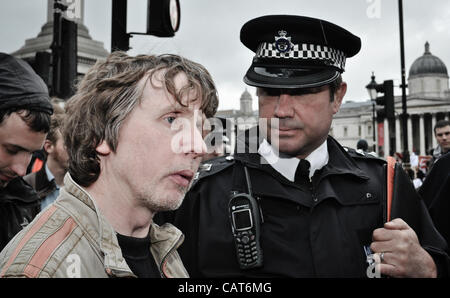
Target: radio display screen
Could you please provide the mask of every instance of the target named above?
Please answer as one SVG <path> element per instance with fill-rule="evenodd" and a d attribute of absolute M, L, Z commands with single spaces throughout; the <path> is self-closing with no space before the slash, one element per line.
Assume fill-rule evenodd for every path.
<path fill-rule="evenodd" d="M 233 215 L 233 222 L 236 230 L 244 230 L 252 228 L 252 220 L 251 216 L 250 209 L 243 209 L 245 210 L 236 211 L 232 213 Z"/>

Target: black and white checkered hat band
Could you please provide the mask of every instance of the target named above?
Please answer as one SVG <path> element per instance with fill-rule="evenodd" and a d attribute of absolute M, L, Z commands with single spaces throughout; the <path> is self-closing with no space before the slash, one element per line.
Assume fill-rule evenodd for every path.
<path fill-rule="evenodd" d="M 261 44 L 256 52 L 256 58 L 269 58 L 292 59 L 320 60 L 325 61 L 325 64 L 336 67 L 344 72 L 345 66 L 346 56 L 342 51 L 338 50 L 325 46 L 310 44 L 294 44 L 291 49 L 285 52 L 280 52 L 276 47 L 275 43 L 265 43 L 267 42 Z"/>

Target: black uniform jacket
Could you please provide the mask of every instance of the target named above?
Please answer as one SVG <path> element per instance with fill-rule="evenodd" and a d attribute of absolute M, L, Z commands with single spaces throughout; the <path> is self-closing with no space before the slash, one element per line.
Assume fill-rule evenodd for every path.
<path fill-rule="evenodd" d="M 328 141 L 329 163 L 314 175 L 311 187 L 303 187 L 289 181 L 267 164 L 261 163 L 261 156 L 255 153 L 216 158 L 203 164 L 196 183 L 188 193 L 181 207 L 174 213 L 159 215 L 157 221 L 171 221 L 186 234 L 185 241 L 178 251 L 191 277 L 223 278 L 238 277 L 366 277 L 368 265 L 364 248 L 371 244 L 373 230 L 384 225 L 386 210 L 386 173 L 384 160 L 356 153 L 353 149 L 347 151 L 329 136 Z M 261 225 L 261 245 L 263 252 L 263 268 L 240 270 L 237 260 L 237 255 L 231 228 L 228 206 L 231 191 L 247 192 L 243 164 L 248 168 L 254 196 L 259 198 L 264 221 Z M 439 272 L 445 275 L 448 257 L 445 252 L 446 244 L 434 227 L 424 205 L 405 173 L 401 172 L 396 178 L 403 185 L 397 185 L 396 203 L 392 211 L 393 217 L 403 217 L 417 233 L 423 247 L 428 250 L 437 264 Z"/>
<path fill-rule="evenodd" d="M 450 242 L 450 153 L 447 153 L 437 160 L 432 169 L 427 176 L 423 184 L 419 190 L 419 194 L 421 194 L 428 208 L 430 214 L 435 225 L 438 230 L 446 240 L 448 242 Z"/>
<path fill-rule="evenodd" d="M 13 237 L 33 220 L 36 215 L 40 212 L 40 200 L 33 188 L 29 185 L 20 177 L 18 177 L 8 183 L 6 187 L 0 190 L 0 252 Z"/>

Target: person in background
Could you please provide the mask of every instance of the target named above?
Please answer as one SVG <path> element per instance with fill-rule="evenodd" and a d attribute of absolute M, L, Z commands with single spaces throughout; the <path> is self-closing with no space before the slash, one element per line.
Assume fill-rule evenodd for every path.
<path fill-rule="evenodd" d="M 450 120 L 440 120 L 435 123 L 434 131 L 435 137 L 439 145 L 434 149 L 432 154 L 432 158 L 429 164 L 428 172 L 430 172 L 435 162 L 441 157 L 449 152 L 450 152 Z"/>
<path fill-rule="evenodd" d="M 445 154 L 438 159 L 433 167 L 424 180 L 422 185 L 418 191 L 424 200 L 425 203 L 428 208 L 430 215 L 437 229 L 449 244 L 450 242 L 450 201 L 449 197 L 450 191 L 450 154 Z"/>
<path fill-rule="evenodd" d="M 368 151 L 368 144 L 366 140 L 362 139 L 360 139 L 357 143 L 357 149 L 366 152 Z"/>
<path fill-rule="evenodd" d="M 415 170 L 415 180 L 414 178 L 413 183 L 416 189 L 420 188 L 422 186 L 424 178 L 425 178 L 425 174 L 424 173 L 421 169 L 417 168 Z"/>
<path fill-rule="evenodd" d="M 48 93 L 48 89 L 43 81 L 25 61 L 4 53 L 0 53 L 0 250 L 4 247 L 16 234 L 29 224 L 39 211 L 39 198 L 31 187 L 20 178 L 25 175 L 27 167 L 30 162 L 32 153 L 41 149 L 50 126 L 50 117 L 53 112 Z"/>
<path fill-rule="evenodd" d="M 357 143 L 357 152 L 363 153 L 365 154 L 369 154 L 375 157 L 377 157 L 377 156 L 376 152 L 372 151 L 369 151 L 369 147 L 367 141 L 364 139 L 360 139 Z"/>
<path fill-rule="evenodd" d="M 409 168 L 405 170 L 408 174 L 413 184 L 415 189 L 418 189 L 422 184 L 422 180 L 417 177 L 417 168 Z"/>
<path fill-rule="evenodd" d="M 50 130 L 44 143 L 44 151 L 46 156 L 45 163 L 38 172 L 31 173 L 25 176 L 24 180 L 33 187 L 38 194 L 41 201 L 40 203 L 41 211 L 49 205 L 58 197 L 60 188 L 64 185 L 64 176 L 68 169 L 68 160 L 69 158 L 65 147 L 61 131 L 64 118 L 64 111 L 57 105 L 53 105 L 55 112 L 52 116 Z"/>
<path fill-rule="evenodd" d="M 411 168 L 417 168 L 419 165 L 419 157 L 416 153 L 414 149 L 411 151 L 410 158 L 410 164 Z"/>

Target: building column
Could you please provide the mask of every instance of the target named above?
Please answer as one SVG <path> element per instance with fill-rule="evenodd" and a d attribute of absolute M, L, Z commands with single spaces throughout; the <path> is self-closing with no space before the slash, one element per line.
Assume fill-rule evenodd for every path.
<path fill-rule="evenodd" d="M 396 151 L 399 152 L 403 152 L 402 144 L 401 139 L 401 133 L 402 129 L 401 125 L 400 116 L 398 116 L 395 121 L 395 125 L 396 141 Z"/>
<path fill-rule="evenodd" d="M 437 142 L 434 132 L 434 128 L 436 124 L 437 120 L 436 119 L 437 114 L 435 113 L 433 114 L 432 115 L 432 135 L 433 133 L 432 142 L 432 147 L 435 148 L 437 147 Z"/>
<path fill-rule="evenodd" d="M 413 144 L 413 140 L 412 123 L 412 114 L 409 114 L 409 116 L 407 120 L 407 124 L 408 144 L 408 151 L 411 152 L 412 152 Z"/>
<path fill-rule="evenodd" d="M 384 157 L 385 157 L 389 156 L 390 150 L 389 130 L 389 124 L 387 118 L 385 118 L 383 123 L 384 127 Z"/>
<path fill-rule="evenodd" d="M 378 157 L 379 151 L 378 145 L 379 141 L 378 129 L 377 122 L 375 122 L 375 126 L 373 126 L 373 122 L 370 124 L 372 125 L 372 129 L 373 129 L 372 133 L 375 132 L 375 144 L 374 142 L 375 151 L 377 154 Z"/>
<path fill-rule="evenodd" d="M 419 155 L 425 155 L 426 151 L 425 146 L 425 141 L 424 124 L 424 114 L 420 114 L 419 127 L 419 136 L 420 150 Z"/>

